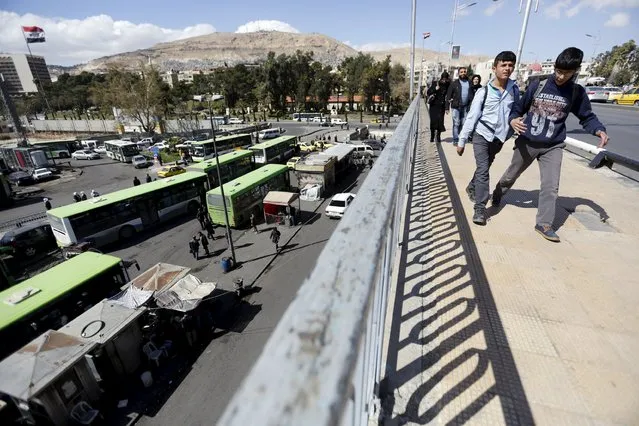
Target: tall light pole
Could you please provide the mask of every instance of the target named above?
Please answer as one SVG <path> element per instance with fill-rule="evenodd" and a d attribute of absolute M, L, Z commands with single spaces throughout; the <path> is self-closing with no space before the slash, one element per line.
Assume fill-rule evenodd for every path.
<path fill-rule="evenodd" d="M 533 0 L 525 0 L 527 1 L 525 10 L 524 19 L 522 26 L 518 47 L 517 52 L 517 60 L 520 61 L 521 59 L 524 44 L 528 23 Z M 513 80 L 517 80 L 518 73 L 518 69 L 516 66 L 511 79 Z M 536 0 L 535 12 L 537 12 L 539 5 L 539 0 Z M 523 0 L 520 0 L 520 7 L 519 11 L 521 14 L 521 9 Z"/>
<path fill-rule="evenodd" d="M 211 124 L 214 153 L 216 162 L 216 166 L 218 178 L 218 182 L 220 186 L 220 190 L 223 203 L 225 221 L 227 238 L 233 262 L 233 267 L 237 265 L 231 230 L 228 216 L 227 205 L 221 176 L 219 159 L 217 149 L 215 132 L 215 128 L 211 104 L 212 100 L 210 96 L 208 101 L 210 124 Z"/>
<path fill-rule="evenodd" d="M 452 26 L 451 37 L 450 41 L 451 49 L 449 57 L 449 67 L 452 59 L 452 48 L 454 41 L 455 25 L 458 11 L 471 7 L 477 4 L 477 2 L 468 3 L 460 5 L 458 4 L 458 0 L 454 0 L 454 6 L 452 22 Z"/>
<path fill-rule="evenodd" d="M 411 25 L 411 44 L 410 65 L 410 69 L 409 100 L 412 101 L 414 94 L 414 88 L 415 66 L 415 37 L 416 15 L 416 0 L 412 0 Z"/>

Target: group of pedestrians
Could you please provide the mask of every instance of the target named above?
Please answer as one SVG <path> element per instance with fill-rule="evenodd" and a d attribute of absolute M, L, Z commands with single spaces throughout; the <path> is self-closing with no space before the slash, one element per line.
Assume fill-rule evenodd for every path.
<path fill-rule="evenodd" d="M 74 202 L 78 202 L 87 200 L 88 199 L 86 194 L 82 191 L 78 192 L 74 192 L 73 194 L 73 198 Z M 92 198 L 96 198 L 100 196 L 100 195 L 94 188 L 92 191 L 91 189 L 91 194 Z"/>
<path fill-rule="evenodd" d="M 599 148 L 603 148 L 609 140 L 605 127 L 594 113 L 584 88 L 576 83 L 584 53 L 578 48 L 570 47 L 561 52 L 556 59 L 554 74 L 543 76 L 529 84 L 523 96 L 515 82 L 510 79 L 516 63 L 516 55 L 510 51 L 503 51 L 495 57 L 492 69 L 494 77 L 485 87 L 477 86 L 474 80 L 469 83 L 464 68 L 458 69 L 459 79 L 451 84 L 448 74 L 444 72 L 439 81 L 432 84 L 428 91 L 431 121 L 431 143 L 434 137 L 439 143 L 443 124 L 444 111 L 453 110 L 453 142 L 459 155 L 463 155 L 466 143 L 472 140 L 476 169 L 465 191 L 474 205 L 473 223 L 484 226 L 487 222 L 486 206 L 490 197 L 489 168 L 506 141 L 516 134 L 511 162 L 492 192 L 492 206 L 499 206 L 505 193 L 513 186 L 519 176 L 537 159 L 540 172 L 540 186 L 538 208 L 534 229 L 547 240 L 554 242 L 561 241 L 552 226 L 554 220 L 559 187 L 561 166 L 566 136 L 566 119 L 571 112 L 578 118 L 585 131 L 600 138 Z"/>
<path fill-rule="evenodd" d="M 201 206 L 198 210 L 196 216 L 202 230 L 193 236 L 193 237 L 189 242 L 189 250 L 195 259 L 199 261 L 199 249 L 201 245 L 206 257 L 210 256 L 209 248 L 209 238 L 212 242 L 215 238 L 215 232 L 214 227 L 208 216 L 205 206 Z M 206 232 L 206 235 L 203 233 Z"/>
<path fill-rule="evenodd" d="M 142 183 L 141 182 L 136 175 L 133 180 L 133 187 L 138 186 Z M 149 174 L 147 172 L 146 177 L 146 183 L 150 183 L 153 180 Z"/>

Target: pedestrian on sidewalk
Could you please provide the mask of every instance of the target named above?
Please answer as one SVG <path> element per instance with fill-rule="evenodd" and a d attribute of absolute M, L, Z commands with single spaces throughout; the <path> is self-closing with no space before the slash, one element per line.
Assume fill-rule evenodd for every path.
<path fill-rule="evenodd" d="M 94 188 L 91 192 L 91 194 L 92 198 L 96 198 L 100 196 L 100 195 Z"/>
<path fill-rule="evenodd" d="M 139 186 L 141 183 L 137 176 L 135 176 L 133 180 L 133 183 L 134 187 L 137 186 Z"/>
<path fill-rule="evenodd" d="M 149 174 L 148 172 L 146 175 L 146 183 L 148 183 L 152 182 L 152 179 L 150 175 Z"/>
<path fill-rule="evenodd" d="M 73 194 L 73 198 L 75 202 L 78 202 L 82 200 L 81 196 L 77 193 L 79 192 L 74 192 Z"/>
<path fill-rule="evenodd" d="M 207 218 L 206 222 L 205 223 L 205 229 L 207 233 L 208 238 L 212 240 L 212 242 L 215 238 L 215 234 L 214 227 L 211 221 Z"/>
<path fill-rule="evenodd" d="M 192 239 L 192 240 L 189 241 L 189 248 L 190 252 L 196 260 L 199 260 L 199 248 L 200 244 L 198 240 L 197 235 L 194 235 Z"/>
<path fill-rule="evenodd" d="M 279 251 L 279 241 L 281 234 L 277 227 L 277 226 L 272 229 L 270 236 L 271 241 L 275 244 L 276 250 L 277 251 Z"/>
<path fill-rule="evenodd" d="M 82 191 L 81 190 L 80 195 L 82 201 L 87 200 L 87 198 L 86 194 Z"/>
<path fill-rule="evenodd" d="M 251 211 L 250 220 L 250 225 L 253 230 L 255 233 L 259 233 L 259 231 L 256 225 L 256 218 L 254 213 L 252 212 Z"/>
<path fill-rule="evenodd" d="M 208 247 L 209 245 L 209 243 L 205 235 L 201 232 L 199 232 L 199 240 L 201 244 L 206 256 L 208 257 L 210 255 Z"/>
<path fill-rule="evenodd" d="M 467 67 L 460 67 L 458 70 L 458 79 L 453 82 L 448 88 L 446 96 L 446 115 L 452 108 L 453 130 L 453 145 L 457 146 L 459 139 L 459 134 L 463 126 L 468 111 L 474 96 L 474 90 L 471 83 L 468 79 Z"/>
<path fill-rule="evenodd" d="M 495 76 L 487 85 L 478 91 L 472 103 L 470 110 L 459 137 L 457 152 L 460 156 L 464 153 L 465 145 L 472 135 L 476 169 L 472 178 L 466 189 L 467 194 L 474 205 L 474 214 L 472 219 L 475 224 L 485 225 L 487 220 L 486 207 L 489 197 L 489 169 L 496 156 L 501 150 L 504 143 L 515 133 L 509 126 L 508 118 L 514 105 L 519 99 L 519 87 L 509 78 L 515 68 L 516 56 L 512 51 L 503 51 L 495 57 L 492 69 Z"/>
<path fill-rule="evenodd" d="M 441 142 L 441 133 L 447 130 L 444 125 L 444 118 L 446 107 L 446 94 L 450 83 L 449 80 L 449 75 L 445 70 L 438 81 L 433 81 L 427 91 L 427 102 L 429 110 L 431 136 L 430 138 L 430 142 Z"/>
<path fill-rule="evenodd" d="M 52 207 L 51 203 L 49 199 L 50 198 L 44 198 L 43 200 L 45 208 L 47 211 L 51 209 Z"/>
<path fill-rule="evenodd" d="M 560 242 L 560 238 L 552 227 L 554 221 L 560 178 L 561 166 L 566 135 L 565 121 L 571 112 L 578 118 L 584 130 L 600 138 L 599 148 L 605 147 L 609 140 L 605 127 L 599 120 L 593 111 L 584 87 L 576 83 L 583 58 L 583 52 L 575 47 L 569 47 L 560 53 L 555 62 L 554 74 L 530 84 L 521 100 L 514 106 L 509 118 L 511 126 L 519 135 L 515 142 L 515 147 L 510 165 L 499 181 L 493 193 L 492 199 L 493 205 L 499 205 L 503 196 L 513 185 L 519 176 L 537 159 L 540 172 L 540 187 L 535 229 L 545 239 L 554 242 Z"/>
<path fill-rule="evenodd" d="M 205 206 L 200 206 L 196 215 L 196 217 L 201 226 L 202 230 L 205 230 L 206 218 L 207 220 L 206 211 L 204 207 Z"/>
<path fill-rule="evenodd" d="M 478 90 L 482 87 L 483 87 L 481 84 L 481 76 L 476 74 L 472 76 L 471 80 L 472 84 L 472 88 L 475 94 L 476 94 Z"/>

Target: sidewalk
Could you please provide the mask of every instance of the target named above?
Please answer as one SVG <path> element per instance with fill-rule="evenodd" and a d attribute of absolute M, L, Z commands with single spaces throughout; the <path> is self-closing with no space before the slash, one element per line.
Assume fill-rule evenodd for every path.
<path fill-rule="evenodd" d="M 387 371 L 382 387 L 385 424 L 448 423 L 571 425 L 635 424 L 639 418 L 639 368 L 635 360 L 639 351 L 639 278 L 636 272 L 639 259 L 639 219 L 635 213 L 639 202 L 639 186 L 606 170 L 591 170 L 585 161 L 565 151 L 556 223 L 562 243 L 545 242 L 534 230 L 539 183 L 538 167 L 532 164 L 503 199 L 503 208 L 489 208 L 490 220 L 485 228 L 472 224 L 472 205 L 464 190 L 474 171 L 472 144 L 460 158 L 451 143 L 429 144 L 428 115 L 423 107 L 419 142 L 405 249 L 399 266 L 400 276 L 389 312 L 385 345 Z M 491 169 L 491 188 L 509 164 L 513 143 L 511 139 L 497 157 Z M 444 140 L 452 140 L 450 118 Z"/>

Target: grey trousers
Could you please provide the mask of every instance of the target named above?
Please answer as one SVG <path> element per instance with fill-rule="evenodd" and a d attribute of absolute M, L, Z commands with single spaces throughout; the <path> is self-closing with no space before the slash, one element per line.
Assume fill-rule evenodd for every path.
<path fill-rule="evenodd" d="M 516 139 L 511 164 L 500 179 L 498 183 L 504 193 L 511 188 L 517 179 L 532 163 L 535 159 L 538 161 L 541 180 L 536 221 L 536 225 L 552 225 L 555 218 L 556 205 L 560 180 L 561 165 L 563 156 L 563 149 L 566 145 L 565 142 L 552 145 L 541 143 L 532 142 L 520 136 Z"/>
<path fill-rule="evenodd" d="M 489 169 L 497 155 L 501 150 L 504 144 L 497 140 L 493 141 L 489 141 L 477 133 L 473 134 L 473 150 L 476 163 L 476 169 L 469 186 L 474 191 L 475 197 L 475 209 L 484 209 L 489 198 L 490 189 L 489 182 Z"/>

